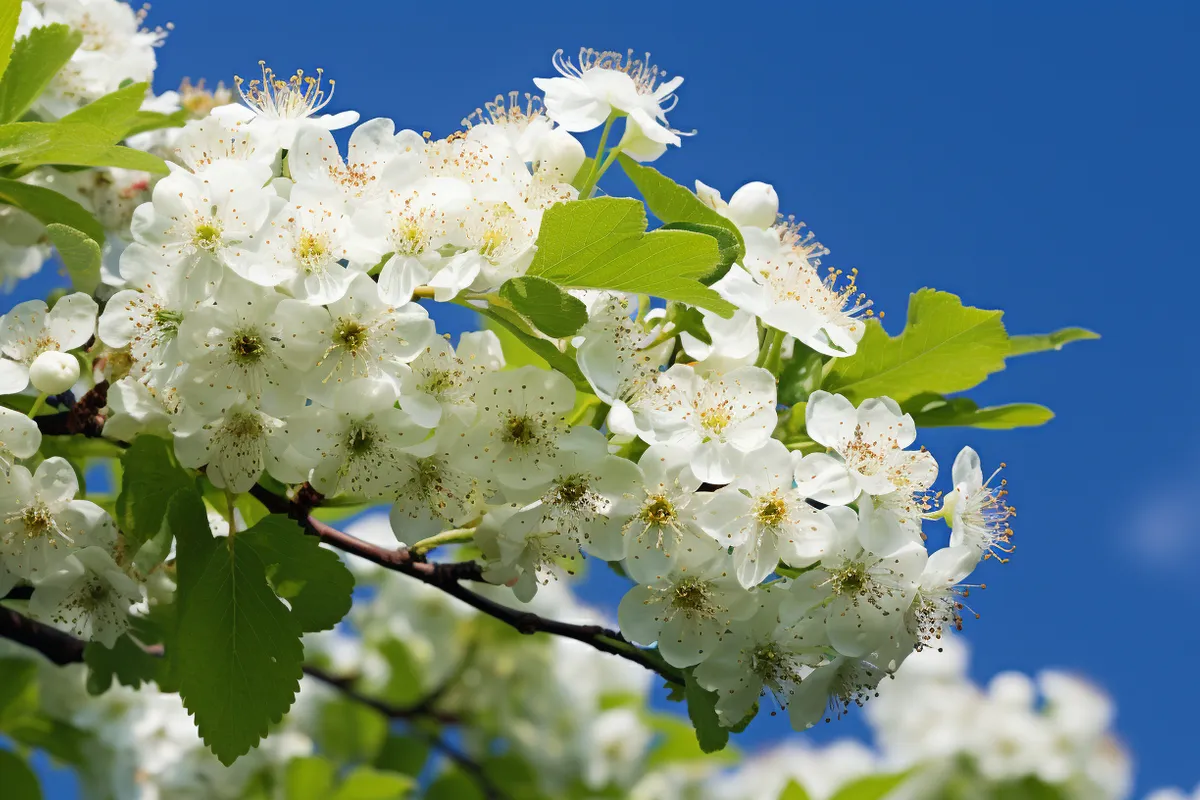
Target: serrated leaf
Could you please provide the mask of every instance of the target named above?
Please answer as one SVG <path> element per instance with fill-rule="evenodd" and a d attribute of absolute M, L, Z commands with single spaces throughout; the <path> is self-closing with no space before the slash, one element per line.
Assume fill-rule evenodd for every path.
<path fill-rule="evenodd" d="M 328 760 L 317 756 L 293 758 L 287 765 L 284 783 L 286 800 L 326 800 L 333 791 L 336 774 L 336 766 Z"/>
<path fill-rule="evenodd" d="M 40 800 L 42 794 L 36 774 L 21 756 L 9 750 L 0 750 L 0 780 L 3 786 L 5 800 Z"/>
<path fill-rule="evenodd" d="M 972 427 L 986 429 L 1006 430 L 1015 428 L 1039 426 L 1053 419 L 1054 413 L 1044 406 L 1030 403 L 1017 403 L 981 408 L 972 400 L 964 397 L 947 398 L 935 393 L 922 393 L 904 402 L 901 409 L 910 414 L 918 427 Z"/>
<path fill-rule="evenodd" d="M 1060 350 L 1067 344 L 1075 341 L 1092 340 L 1101 338 L 1099 334 L 1089 330 L 1077 327 L 1069 327 L 1048 334 L 1032 335 L 1020 335 L 1011 337 L 1009 356 L 1015 356 L 1051 350 Z"/>
<path fill-rule="evenodd" d="M 525 329 L 521 320 L 513 312 L 494 306 L 478 310 L 516 339 L 550 367 L 568 377 L 579 391 L 591 393 L 592 389 L 573 358 L 562 352 L 551 342 L 534 336 Z"/>
<path fill-rule="evenodd" d="M 0 178 L 0 202 L 15 206 L 24 210 L 44 224 L 60 223 L 80 231 L 95 241 L 102 242 L 104 238 L 104 229 L 96 219 L 78 203 L 51 189 L 8 179 Z"/>
<path fill-rule="evenodd" d="M 736 234 L 725 227 L 704 223 L 681 221 L 664 223 L 659 230 L 683 230 L 699 233 L 713 237 L 717 242 L 719 250 L 719 261 L 710 273 L 698 279 L 705 285 L 711 285 L 726 275 L 732 266 L 744 253 L 743 246 Z"/>
<path fill-rule="evenodd" d="M 267 583 L 266 568 L 254 548 L 241 543 L 238 536 L 214 538 L 206 525 L 203 503 L 198 494 L 179 493 L 167 509 L 177 536 L 177 556 L 179 618 L 174 657 L 178 673 L 180 697 L 195 720 L 201 737 L 226 767 L 258 743 L 292 705 L 302 676 L 303 654 L 300 625 Z"/>
<path fill-rule="evenodd" d="M 693 680 L 692 674 L 688 672 L 686 676 L 685 693 L 689 718 L 693 725 L 697 741 L 702 751 L 707 754 L 713 753 L 724 749 L 729 740 L 729 730 L 721 726 L 715 707 L 719 698 L 716 692 L 706 690 Z"/>
<path fill-rule="evenodd" d="M 137 688 L 156 679 L 161 664 L 159 659 L 149 654 L 127 635 L 121 635 L 111 649 L 98 642 L 89 642 L 84 649 L 84 660 L 88 668 L 87 687 L 89 694 L 100 695 L 109 689 L 114 678 L 122 685 Z"/>
<path fill-rule="evenodd" d="M 641 164 L 622 154 L 618 159 L 622 168 L 641 194 L 651 212 L 664 224 L 686 222 L 705 224 L 724 228 L 734 236 L 738 244 L 738 261 L 744 253 L 744 244 L 742 236 L 736 225 L 706 204 L 692 191 L 663 175 L 652 167 Z"/>
<path fill-rule="evenodd" d="M 554 205 L 545 212 L 538 239 L 538 249 L 527 275 L 545 278 L 562 287 L 603 289 L 641 293 L 700 306 L 728 317 L 735 308 L 699 280 L 710 274 L 720 261 L 720 253 L 715 238 L 682 230 L 646 232 L 645 206 L 633 199 L 605 197 Z"/>
<path fill-rule="evenodd" d="M 0 78 L 7 69 L 12 55 L 15 33 L 22 7 L 22 3 L 15 0 L 6 0 L 0 7 Z"/>
<path fill-rule="evenodd" d="M 0 123 L 8 123 L 19 119 L 43 92 L 53 78 L 69 60 L 82 42 L 82 33 L 62 24 L 52 24 L 34 29 L 26 36 L 16 42 L 11 54 L 11 59 L 0 83 Z"/>
<path fill-rule="evenodd" d="M 500 296 L 542 332 L 554 338 L 572 337 L 588 320 L 587 309 L 583 302 L 572 296 L 552 282 L 543 278 L 525 276 L 508 280 L 500 288 Z"/>
<path fill-rule="evenodd" d="M 159 535 L 168 520 L 166 512 L 172 497 L 179 492 L 191 492 L 199 501 L 200 495 L 190 474 L 175 460 L 171 443 L 163 439 L 141 435 L 129 447 L 122 458 L 122 486 L 116 502 L 116 521 L 125 538 L 127 548 L 135 551 L 148 541 Z M 178 536 L 179 532 L 175 531 L 171 535 Z"/>
<path fill-rule="evenodd" d="M 902 783 L 909 777 L 908 771 L 894 774 L 878 775 L 872 775 L 858 779 L 841 787 L 829 800 L 881 800 Z"/>
<path fill-rule="evenodd" d="M 375 770 L 369 767 L 359 767 L 351 771 L 333 795 L 333 800 L 397 800 L 407 794 L 414 787 L 415 782 L 411 777 L 395 773 L 388 773 Z"/>
<path fill-rule="evenodd" d="M 868 398 L 886 396 L 900 402 L 923 392 L 952 393 L 972 388 L 982 382 L 987 376 L 1004 368 L 1004 359 L 1009 351 L 1008 338 L 1001 320 L 1002 312 L 964 306 L 956 295 L 925 288 L 911 295 L 905 329 L 897 336 L 891 338 L 877 321 L 871 320 L 854 356 L 837 359 L 823 382 L 823 389 L 846 396 L 856 404 Z"/>
<path fill-rule="evenodd" d="M 47 233 L 52 243 L 57 250 L 71 278 L 73 288 L 77 291 L 91 294 L 101 281 L 101 253 L 99 245 L 86 234 L 69 226 L 58 223 L 53 223 L 47 226 Z"/>
<path fill-rule="evenodd" d="M 293 618 L 306 633 L 332 629 L 350 610 L 354 585 L 353 575 L 333 551 L 322 548 L 318 538 L 306 535 L 293 519 L 285 515 L 275 514 L 264 518 L 251 528 L 236 535 L 238 545 L 252 548 L 266 567 L 266 574 L 277 595 L 288 601 Z"/>
<path fill-rule="evenodd" d="M 784 788 L 776 800 L 810 800 L 810 796 L 803 786 L 794 780 L 790 780 Z"/>

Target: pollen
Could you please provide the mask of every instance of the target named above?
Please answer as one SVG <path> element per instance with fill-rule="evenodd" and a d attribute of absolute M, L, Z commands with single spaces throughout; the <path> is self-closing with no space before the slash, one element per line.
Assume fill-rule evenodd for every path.
<path fill-rule="evenodd" d="M 301 119 L 309 117 L 321 110 L 330 102 L 334 93 L 335 83 L 332 79 L 328 81 L 329 91 L 327 95 L 322 85 L 323 70 L 317 68 L 315 77 L 305 75 L 301 69 L 286 80 L 279 79 L 264 61 L 260 61 L 261 79 L 253 79 L 247 84 L 241 77 L 235 76 L 235 85 L 244 102 L 258 113 L 265 117 L 277 119 Z"/>

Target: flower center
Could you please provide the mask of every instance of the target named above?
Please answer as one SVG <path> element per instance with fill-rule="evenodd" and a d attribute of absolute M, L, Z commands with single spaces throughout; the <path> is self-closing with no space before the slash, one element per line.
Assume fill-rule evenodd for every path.
<path fill-rule="evenodd" d="M 777 491 L 760 498 L 757 506 L 754 511 L 755 516 L 761 525 L 772 528 L 779 526 L 788 520 L 788 507 L 785 501 L 779 497 Z"/>
<path fill-rule="evenodd" d="M 160 335 L 164 339 L 174 336 L 178 329 L 179 324 L 183 321 L 183 313 L 160 308 L 157 308 L 153 313 L 152 317 Z"/>
<path fill-rule="evenodd" d="M 34 539 L 43 537 L 53 529 L 54 525 L 53 517 L 49 509 L 44 502 L 38 501 L 22 510 L 20 518 L 25 528 L 25 534 L 28 539 Z"/>
<path fill-rule="evenodd" d="M 361 422 L 351 426 L 346 438 L 346 447 L 352 457 L 361 457 L 371 452 L 374 448 L 378 440 L 378 431 L 375 425 Z"/>
<path fill-rule="evenodd" d="M 198 249 L 213 253 L 221 244 L 222 230 L 221 224 L 214 219 L 199 223 L 195 226 L 192 238 L 192 245 Z"/>
<path fill-rule="evenodd" d="M 550 502 L 555 505 L 576 506 L 587 500 L 590 494 L 589 476 L 582 474 L 568 476 L 561 480 L 552 491 L 550 497 Z"/>
<path fill-rule="evenodd" d="M 356 355 L 367 346 L 369 339 L 369 329 L 358 320 L 350 318 L 339 318 L 334 333 L 333 338 L 336 344 L 348 351 L 353 355 Z"/>
<path fill-rule="evenodd" d="M 264 426 L 257 414 L 246 412 L 238 412 L 231 415 L 227 420 L 224 427 L 226 435 L 236 438 L 257 438 L 264 432 Z"/>
<path fill-rule="evenodd" d="M 322 87 L 322 70 L 317 68 L 316 77 L 306 76 L 300 69 L 286 81 L 277 78 L 273 71 L 260 61 L 262 80 L 252 80 L 243 88 L 244 80 L 235 75 L 235 84 L 239 93 L 248 106 L 263 116 L 278 119 L 301 119 L 309 117 L 322 109 L 332 98 L 335 87 L 335 81 L 329 80 L 329 92 L 327 96 Z"/>
<path fill-rule="evenodd" d="M 854 562 L 846 565 L 840 570 L 832 574 L 831 587 L 834 593 L 840 595 L 859 595 L 870 585 L 870 580 L 865 563 L 859 562 Z"/>
<path fill-rule="evenodd" d="M 235 332 L 229 340 L 230 351 L 235 362 L 242 366 L 248 366 L 257 363 L 266 355 L 267 349 L 262 336 L 254 328 Z"/>
<path fill-rule="evenodd" d="M 324 233 L 315 234 L 306 230 L 300 232 L 296 239 L 293 249 L 293 254 L 299 263 L 311 274 L 327 262 L 330 252 L 330 244 L 328 235 Z"/>
<path fill-rule="evenodd" d="M 525 415 L 510 414 L 504 424 L 501 438 L 507 443 L 523 447 L 532 444 L 538 437 L 538 422 L 529 416 Z"/>
<path fill-rule="evenodd" d="M 657 525 L 668 525 L 676 519 L 677 513 L 669 498 L 661 494 L 649 495 L 640 513 L 640 518 L 648 524 Z"/>
<path fill-rule="evenodd" d="M 732 420 L 732 415 L 727 401 L 716 406 L 702 410 L 699 415 L 701 420 L 702 427 L 715 435 L 720 435 L 728 426 Z"/>
<path fill-rule="evenodd" d="M 690 617 L 694 616 L 713 620 L 721 607 L 715 602 L 711 585 L 707 582 L 696 578 L 688 577 L 677 583 L 672 591 L 671 602 L 673 607 L 684 612 Z"/>

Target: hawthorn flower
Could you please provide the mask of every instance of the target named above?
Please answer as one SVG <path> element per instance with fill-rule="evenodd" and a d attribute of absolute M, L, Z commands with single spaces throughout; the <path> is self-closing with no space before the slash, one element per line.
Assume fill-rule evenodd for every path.
<path fill-rule="evenodd" d="M 290 451 L 285 422 L 261 411 L 252 403 L 242 400 L 229 405 L 216 420 L 209 415 L 196 412 L 187 405 L 172 425 L 175 438 L 175 453 L 181 465 L 191 468 L 206 467 L 206 474 L 215 486 L 236 494 L 249 491 L 265 470 L 282 482 L 300 483 L 308 476 L 295 452 Z"/>
<path fill-rule="evenodd" d="M 831 711 L 839 719 L 853 705 L 861 708 L 875 693 L 881 682 L 890 672 L 867 659 L 836 656 L 808 672 L 789 695 L 788 712 L 793 730 L 807 730 L 823 719 L 829 723 Z"/>
<path fill-rule="evenodd" d="M 461 334 L 457 348 L 452 348 L 445 338 L 435 337 L 409 365 L 411 370 L 401 374 L 401 407 L 411 415 L 417 424 L 429 428 L 436 426 L 447 414 L 469 421 L 474 418 L 476 411 L 476 395 L 482 379 L 490 373 L 502 368 L 505 363 L 502 347 L 496 334 L 487 330 Z"/>
<path fill-rule="evenodd" d="M 0 559 L 9 572 L 26 579 L 39 580 L 50 572 L 57 562 L 73 551 L 93 545 L 110 549 L 116 541 L 116 530 L 108 514 L 95 503 L 75 499 L 78 492 L 78 479 L 72 466 L 62 457 L 51 457 L 42 462 L 32 474 L 24 466 L 12 465 L 5 480 L 0 480 Z"/>
<path fill-rule="evenodd" d="M 914 602 L 907 612 L 906 625 L 918 648 L 932 646 L 933 641 L 940 641 L 946 628 L 962 629 L 962 598 L 967 596 L 969 589 L 959 584 L 972 572 L 979 559 L 978 550 L 965 544 L 941 548 L 931 554 L 918 580 L 918 589 Z"/>
<path fill-rule="evenodd" d="M 653 400 L 653 393 L 660 375 L 660 362 L 651 354 L 640 349 L 644 336 L 631 318 L 628 300 L 619 293 L 603 293 L 594 303 L 590 311 L 588 323 L 580 333 L 583 340 L 578 343 L 576 359 L 580 369 L 597 396 L 611 407 L 607 424 L 614 433 L 630 435 L 638 433 L 638 418 Z"/>
<path fill-rule="evenodd" d="M 340 129 L 356 123 L 360 115 L 354 111 L 317 115 L 332 99 L 336 83 L 330 79 L 328 95 L 322 84 L 322 70 L 318 69 L 315 76 L 306 76 L 301 69 L 286 80 L 281 79 L 260 60 L 261 78 L 247 82 L 235 75 L 235 86 L 245 105 L 233 104 L 214 108 L 211 113 L 221 119 L 250 122 L 261 131 L 265 141 L 271 142 L 277 149 L 291 150 L 298 134 L 307 127 L 315 127 L 330 131 Z"/>
<path fill-rule="evenodd" d="M 832 449 L 841 458 L 844 468 L 858 489 L 870 495 L 884 495 L 902 489 L 931 485 L 936 475 L 937 463 L 926 450 L 909 451 L 905 449 L 915 441 L 916 431 L 911 415 L 902 412 L 897 404 L 888 397 L 866 400 L 857 409 L 844 396 L 818 390 L 809 397 L 806 408 L 806 428 L 808 436 L 818 443 Z"/>
<path fill-rule="evenodd" d="M 42 300 L 31 300 L 16 305 L 0 319 L 0 394 L 13 394 L 23 391 L 29 384 L 31 366 L 38 356 L 48 352 L 66 353 L 84 346 L 92 337 L 95 331 L 98 306 L 92 298 L 83 293 L 74 293 L 59 300 L 50 310 Z"/>
<path fill-rule="evenodd" d="M 127 248 L 121 259 L 121 274 L 131 288 L 116 292 L 107 302 L 97 324 L 97 335 L 102 342 L 112 348 L 128 348 L 131 360 L 130 373 L 161 389 L 165 389 L 170 377 L 181 368 L 177 337 L 179 326 L 185 315 L 195 304 L 185 300 L 181 277 L 166 265 L 156 253 L 141 245 L 134 244 Z"/>
<path fill-rule="evenodd" d="M 541 215 L 506 202 L 475 204 L 465 210 L 460 231 L 469 250 L 477 255 L 479 282 L 482 288 L 497 287 L 507 279 L 523 275 L 533 260 Z M 447 286 L 446 300 L 451 299 L 470 282 L 461 287 Z M 430 285 L 437 287 L 442 284 L 439 278 L 447 271 L 443 269 L 432 277 Z M 435 292 L 435 299 L 442 300 Z"/>
<path fill-rule="evenodd" d="M 696 362 L 693 366 L 698 372 L 706 377 L 713 373 L 725 373 L 737 368 L 753 365 L 758 355 L 760 346 L 759 340 L 758 321 L 754 315 L 738 309 L 729 320 L 703 309 L 698 309 L 711 342 L 707 344 L 690 332 L 681 331 L 679 335 L 681 345 L 688 356 Z"/>
<path fill-rule="evenodd" d="M 551 182 L 569 182 L 577 175 L 586 160 L 586 152 L 577 138 L 552 122 L 546 114 L 542 97 L 525 92 L 523 102 L 519 91 L 511 91 L 505 95 L 499 95 L 461 121 L 468 130 L 467 138 L 489 143 L 502 140 L 507 147 L 518 153 L 522 161 L 532 165 L 535 177 L 546 174 Z"/>
<path fill-rule="evenodd" d="M 146 434 L 170 439 L 170 425 L 175 408 L 168 408 L 152 388 L 127 375 L 109 386 L 107 397 L 109 412 L 106 416 L 103 431 L 105 437 L 118 441 L 131 442 L 139 435 Z"/>
<path fill-rule="evenodd" d="M 130 230 L 135 241 L 121 258 L 142 258 L 145 254 L 129 255 L 139 244 L 157 254 L 163 263 L 157 269 L 173 271 L 180 276 L 183 296 L 191 301 L 205 300 L 222 280 L 224 268 L 252 241 L 251 236 L 262 228 L 282 201 L 272 190 L 263 186 L 271 177 L 270 168 L 259 162 L 215 162 L 197 176 L 178 169 L 155 185 L 152 202 L 143 204 L 134 212 Z"/>
<path fill-rule="evenodd" d="M 0 405 L 0 473 L 6 474 L 16 459 L 29 458 L 37 452 L 41 444 L 41 432 L 36 422 L 24 414 Z"/>
<path fill-rule="evenodd" d="M 501 485 L 517 490 L 545 486 L 553 476 L 560 439 L 567 433 L 565 415 L 571 411 L 575 400 L 575 390 L 569 379 L 560 373 L 526 366 L 514 370 L 488 372 L 480 380 L 474 396 L 479 415 L 474 426 L 466 435 L 463 446 L 476 465 L 475 471 L 493 472 Z"/>
<path fill-rule="evenodd" d="M 122 634 L 129 628 L 129 608 L 142 600 L 142 591 L 138 584 L 124 573 L 105 549 L 95 546 L 88 546 L 73 552 L 60 562 L 55 571 L 40 579 L 30 600 L 29 609 L 34 617 L 54 624 L 83 639 L 98 642 L 111 649 Z"/>
<path fill-rule="evenodd" d="M 836 532 L 832 519 L 824 512 L 807 503 L 807 498 L 795 485 L 795 473 L 807 470 L 817 473 L 812 483 L 839 481 L 845 473 L 836 464 L 818 461 L 815 466 L 805 465 L 779 441 L 771 439 L 752 454 L 733 482 L 713 494 L 705 506 L 702 516 L 720 544 L 732 547 L 735 574 L 744 587 L 751 588 L 762 582 L 781 561 L 792 567 L 808 566 L 821 559 L 832 547 Z"/>
<path fill-rule="evenodd" d="M 214 165 L 229 162 L 252 162 L 271 167 L 278 151 L 263 140 L 260 130 L 244 122 L 211 116 L 203 118 L 191 120 L 178 132 L 173 148 L 175 159 L 192 173 L 200 173 Z"/>
<path fill-rule="evenodd" d="M 314 467 L 310 481 L 317 490 L 329 496 L 343 493 L 368 500 L 390 497 L 414 458 L 404 449 L 427 438 L 428 430 L 415 426 L 408 415 L 397 407 L 398 391 L 394 383 L 384 379 L 362 378 L 341 384 L 333 395 L 331 407 L 310 405 L 289 417 L 288 424 L 292 446 Z"/>
<path fill-rule="evenodd" d="M 1015 508 L 1007 504 L 1006 481 L 1001 480 L 997 487 L 990 484 L 1001 469 L 997 469 L 985 482 L 978 455 L 971 447 L 965 447 L 957 456 L 952 469 L 954 488 L 945 498 L 942 511 L 952 523 L 951 545 L 968 545 L 975 548 L 982 558 L 998 557 L 1002 562 L 1014 550 L 1010 542 L 1013 532 L 1007 521 L 1016 514 Z"/>
<path fill-rule="evenodd" d="M 291 176 L 300 185 L 337 191 L 352 205 L 380 196 L 393 187 L 413 183 L 422 164 L 425 141 L 419 134 L 408 130 L 396 134 L 394 121 L 384 118 L 376 118 L 357 126 L 350 135 L 347 156 L 343 159 L 330 131 L 314 126 L 306 128 L 297 135 L 294 146 L 288 153 L 288 165 Z"/>
<path fill-rule="evenodd" d="M 729 630 L 753 615 L 759 605 L 755 594 L 743 588 L 728 571 L 728 558 L 722 553 L 685 553 L 674 560 L 669 571 L 649 582 L 636 585 L 625 594 L 618 607 L 618 618 L 621 630 L 632 642 L 647 646 L 657 642 L 660 653 L 669 664 L 682 668 L 698 664 L 710 656 L 728 634 Z"/>
<path fill-rule="evenodd" d="M 179 353 L 188 369 L 181 379 L 181 392 L 189 408 L 208 417 L 222 415 L 238 398 L 256 403 L 260 400 L 283 414 L 304 401 L 299 391 L 307 365 L 317 362 L 324 332 L 330 324 L 328 311 L 256 286 L 231 276 L 224 283 L 213 305 L 200 306 L 188 313 L 178 329 Z"/>
<path fill-rule="evenodd" d="M 667 126 L 665 114 L 675 106 L 675 92 L 684 80 L 678 76 L 665 80 L 667 74 L 649 62 L 649 53 L 643 58 L 634 58 L 632 48 L 626 53 L 581 48 L 577 65 L 559 50 L 554 54 L 553 63 L 561 77 L 535 79 L 534 83 L 544 94 L 544 102 L 548 116 L 566 131 L 581 132 L 599 127 L 614 113 L 626 114 L 645 137 L 654 143 L 677 145 L 681 143 L 678 133 Z"/>
<path fill-rule="evenodd" d="M 777 423 L 775 377 L 767 370 L 756 367 L 744 367 L 707 379 L 700 377 L 692 366 L 675 364 L 659 377 L 655 407 L 646 414 L 649 431 L 638 434 L 651 443 L 670 443 L 693 453 L 692 469 L 702 481 L 721 484 L 731 482 L 743 462 L 745 455 L 768 441 Z"/>
<path fill-rule="evenodd" d="M 391 192 L 379 208 L 366 210 L 361 228 L 374 234 L 376 251 L 386 259 L 378 277 L 379 293 L 385 301 L 401 304 L 411 301 L 416 287 L 427 285 L 436 272 L 447 271 L 442 277 L 438 288 L 445 299 L 450 299 L 473 281 L 478 273 L 478 260 L 475 256 L 446 258 L 440 249 L 448 243 L 448 232 L 450 224 L 444 202 L 431 194 L 415 191 L 405 194 Z M 443 193 L 448 187 L 439 186 Z M 449 298 L 445 296 L 453 288 Z"/>
<path fill-rule="evenodd" d="M 481 515 L 485 508 L 484 500 L 491 494 L 492 478 L 488 475 L 477 476 L 466 468 L 472 463 L 462 455 L 461 442 L 465 431 L 461 422 L 449 416 L 437 428 L 431 437 L 409 448 L 410 462 L 401 462 L 402 476 L 390 488 L 394 502 L 389 517 L 392 530 L 406 541 L 415 541 L 446 529 L 464 526 Z"/>
<path fill-rule="evenodd" d="M 532 601 L 540 586 L 546 586 L 556 579 L 560 570 L 574 575 L 573 561 L 581 555 L 578 543 L 564 533 L 552 527 L 543 529 L 526 523 L 511 524 L 518 509 L 512 505 L 494 507 L 486 513 L 476 531 L 476 541 L 488 561 L 483 575 L 490 583 L 510 585 L 515 597 L 523 603 Z"/>

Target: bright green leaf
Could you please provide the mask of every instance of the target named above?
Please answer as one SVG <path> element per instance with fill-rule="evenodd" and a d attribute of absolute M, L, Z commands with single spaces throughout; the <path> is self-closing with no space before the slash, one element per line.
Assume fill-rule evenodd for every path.
<path fill-rule="evenodd" d="M 459 768 L 451 768 L 440 775 L 427 788 L 424 795 L 424 800 L 485 800 L 485 796 L 481 790 L 476 780 L 465 774 Z"/>
<path fill-rule="evenodd" d="M 324 705 L 320 713 L 317 736 L 321 751 L 339 762 L 368 763 L 373 762 L 380 752 L 387 735 L 388 721 L 379 711 L 352 700 L 339 698 Z"/>
<path fill-rule="evenodd" d="M 427 741 L 416 736 L 393 734 L 388 736 L 373 763 L 377 768 L 409 775 L 415 777 L 421 773 L 429 756 L 430 746 Z"/>
<path fill-rule="evenodd" d="M 31 714 L 6 724 L 4 734 L 13 740 L 25 746 L 43 750 L 54 758 L 67 764 L 80 765 L 85 762 L 84 749 L 90 735 L 70 724 L 49 718 L 40 714 Z"/>
<path fill-rule="evenodd" d="M 418 663 L 413 657 L 407 645 L 397 639 L 392 639 L 380 644 L 379 651 L 389 665 L 389 680 L 382 693 L 383 699 L 396 706 L 401 707 L 411 706 L 420 701 L 424 694 L 423 683 Z"/>
<path fill-rule="evenodd" d="M 110 132 L 93 124 L 57 122 L 16 122 L 0 125 L 0 165 L 19 164 L 19 170 L 23 174 L 40 165 L 91 166 L 109 166 L 164 174 L 169 170 L 161 159 L 149 153 L 113 144 Z"/>
<path fill-rule="evenodd" d="M 146 96 L 150 84 L 144 83 L 133 83 L 105 95 L 60 119 L 60 124 L 85 124 L 102 131 L 106 141 L 112 143 L 122 140 L 132 125 Z"/>
<path fill-rule="evenodd" d="M 646 719 L 648 726 L 657 734 L 656 741 L 646 761 L 646 770 L 682 763 L 701 762 L 708 764 L 727 764 L 734 763 L 738 757 L 735 747 L 727 746 L 719 752 L 707 753 L 701 749 L 692 725 L 688 722 L 670 714 L 649 714 Z"/>
<path fill-rule="evenodd" d="M 150 111 L 138 111 L 131 119 L 121 138 L 127 138 L 136 134 L 162 129 L 183 127 L 188 120 L 188 112 L 186 108 L 169 114 Z"/>
<path fill-rule="evenodd" d="M 7 723 L 37 712 L 38 706 L 37 664 L 33 661 L 20 658 L 0 658 L 0 731 L 5 730 Z"/>
<path fill-rule="evenodd" d="M 911 414 L 917 427 L 971 427 L 987 429 L 1008 429 L 1039 426 L 1053 419 L 1054 415 L 1051 410 L 1041 405 L 1029 403 L 1017 403 L 981 408 L 971 399 L 963 397 L 947 398 L 935 393 L 922 393 L 904 402 L 901 409 Z"/>
<path fill-rule="evenodd" d="M 7 69 L 12 53 L 16 28 L 21 13 L 22 3 L 17 0 L 5 0 L 0 5 L 0 77 Z"/>
<path fill-rule="evenodd" d="M 3 785 L 3 795 L 6 800 L 40 800 L 42 793 L 35 773 L 22 757 L 15 753 L 7 750 L 0 750 L 0 785 Z"/>
<path fill-rule="evenodd" d="M 633 199 L 603 197 L 552 206 L 544 215 L 538 239 L 538 249 L 527 275 L 545 278 L 563 287 L 603 289 L 641 293 L 692 304 L 729 316 L 736 309 L 699 280 L 710 274 L 721 260 L 717 241 L 709 236 L 682 230 L 646 232 L 647 220 L 643 204 Z"/>
<path fill-rule="evenodd" d="M 742 244 L 735 231 L 731 232 L 729 228 L 705 223 L 679 221 L 663 224 L 659 230 L 684 230 L 711 236 L 716 240 L 719 250 L 719 261 L 709 274 L 700 278 L 700 282 L 709 286 L 724 277 L 732 266 L 744 253 Z"/>
<path fill-rule="evenodd" d="M 109 689 L 114 678 L 122 685 L 138 689 L 142 684 L 154 681 L 161 665 L 161 659 L 149 654 L 127 635 L 121 635 L 111 649 L 98 642 L 88 642 L 84 649 L 84 660 L 88 667 L 87 690 L 91 695 L 100 695 Z"/>
<path fill-rule="evenodd" d="M 668 303 L 666 321 L 672 324 L 676 334 L 687 333 L 706 344 L 712 345 L 712 336 L 706 329 L 703 316 L 699 309 L 680 303 Z"/>
<path fill-rule="evenodd" d="M 350 610 L 355 579 L 334 551 L 321 548 L 318 537 L 306 535 L 292 518 L 277 514 L 266 517 L 248 530 L 237 534 L 238 545 L 253 548 L 267 569 L 267 576 L 276 593 L 289 602 L 292 616 L 305 632 L 332 629 Z"/>
<path fill-rule="evenodd" d="M 715 692 L 706 690 L 696 683 L 690 672 L 686 674 L 685 693 L 689 718 L 692 722 L 700 749 L 705 753 L 713 753 L 721 750 L 728 744 L 729 730 L 720 725 L 715 706 L 719 698 Z"/>
<path fill-rule="evenodd" d="M 589 320 L 585 304 L 548 280 L 536 277 L 518 277 L 506 281 L 500 288 L 500 296 L 544 333 L 555 338 L 565 338 L 575 333 Z"/>
<path fill-rule="evenodd" d="M 827 391 L 845 395 L 856 404 L 868 398 L 886 396 L 901 402 L 922 392 L 952 393 L 975 387 L 991 374 L 1004 368 L 1004 358 L 1009 352 L 1008 338 L 1001 320 L 1002 312 L 964 306 L 956 295 L 925 288 L 911 295 L 906 326 L 898 336 L 889 337 L 878 321 L 870 321 L 854 356 L 836 359 L 822 386 Z"/>
<path fill-rule="evenodd" d="M 1014 356 L 1050 350 L 1061 350 L 1066 344 L 1076 341 L 1100 339 L 1100 335 L 1092 331 L 1076 327 L 1071 327 L 1058 330 L 1049 334 L 1031 335 L 1020 335 L 1011 337 L 1009 355 Z"/>
<path fill-rule="evenodd" d="M 830 800 L 882 800 L 892 791 L 906 780 L 909 776 L 908 771 L 894 774 L 872 775 L 858 779 L 844 786 L 835 793 Z"/>
<path fill-rule="evenodd" d="M 323 758 L 314 756 L 295 758 L 288 763 L 285 778 L 285 789 L 284 796 L 286 800 L 326 800 L 332 793 L 336 776 L 336 769 L 333 763 Z"/>
<path fill-rule="evenodd" d="M 33 29 L 28 35 L 17 41 L 12 51 L 11 59 L 0 83 L 0 123 L 8 123 L 19 119 L 43 92 L 53 78 L 69 60 L 82 42 L 82 33 L 62 24 L 53 24 Z"/>
<path fill-rule="evenodd" d="M 591 388 L 572 356 L 562 353 L 552 342 L 536 337 L 527 331 L 519 317 L 512 312 L 495 306 L 478 310 L 506 331 L 553 369 L 562 373 L 569 378 L 579 391 L 591 393 Z"/>
<path fill-rule="evenodd" d="M 128 547 L 135 550 L 149 540 L 159 535 L 167 521 L 167 507 L 173 496 L 180 491 L 192 492 L 199 500 L 199 493 L 189 473 L 175 461 L 171 442 L 151 436 L 140 436 L 129 447 L 122 458 L 122 487 L 116 502 L 116 520 Z"/>
<path fill-rule="evenodd" d="M 776 800 L 810 800 L 810 796 L 804 788 L 796 780 L 791 780 L 784 788 Z"/>
<path fill-rule="evenodd" d="M 58 252 L 71 278 L 73 288 L 77 291 L 91 294 L 101 281 L 101 253 L 99 245 L 84 233 L 66 225 L 53 223 L 47 226 L 47 234 Z"/>
<path fill-rule="evenodd" d="M 411 777 L 395 773 L 380 772 L 368 767 L 358 767 L 349 774 L 333 795 L 333 800 L 397 800 L 407 794 L 414 787 L 415 782 Z"/>
<path fill-rule="evenodd" d="M 0 178 L 0 202 L 15 206 L 24 210 L 44 224 L 60 223 L 82 232 L 98 243 L 104 240 L 104 229 L 94 217 L 78 203 L 51 189 L 7 179 Z"/>
<path fill-rule="evenodd" d="M 177 536 L 179 618 L 174 658 L 178 668 L 180 697 L 195 719 L 201 738 L 227 767 L 259 742 L 293 703 L 302 674 L 303 654 L 300 625 L 267 583 L 266 567 L 253 547 L 241 544 L 238 536 L 214 538 L 206 525 L 198 522 L 206 515 L 199 495 L 180 492 L 167 509 Z"/>

